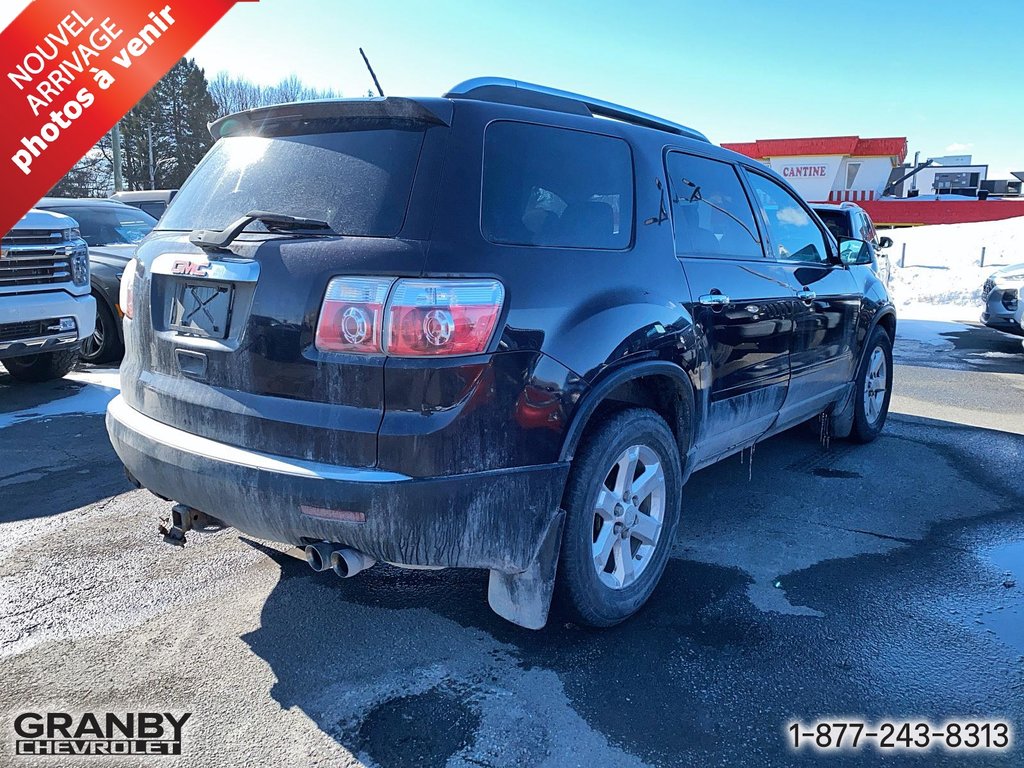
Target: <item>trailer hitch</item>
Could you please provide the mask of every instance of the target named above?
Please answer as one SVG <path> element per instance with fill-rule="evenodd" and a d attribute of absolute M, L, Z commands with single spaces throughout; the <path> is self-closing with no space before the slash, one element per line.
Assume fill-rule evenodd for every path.
<path fill-rule="evenodd" d="M 175 504 L 171 509 L 170 518 L 162 518 L 158 526 L 158 531 L 162 536 L 164 542 L 176 546 L 184 547 L 186 543 L 185 533 L 192 530 L 220 530 L 227 527 L 224 523 L 203 512 L 182 504 Z"/>

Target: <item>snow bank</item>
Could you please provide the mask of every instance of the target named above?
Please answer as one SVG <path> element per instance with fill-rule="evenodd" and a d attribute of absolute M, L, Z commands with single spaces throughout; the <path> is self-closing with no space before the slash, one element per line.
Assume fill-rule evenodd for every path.
<path fill-rule="evenodd" d="M 893 239 L 894 244 L 888 251 L 892 274 L 889 288 L 901 317 L 977 321 L 981 311 L 981 289 L 986 278 L 1000 266 L 1024 262 L 1024 216 L 1000 221 L 928 226 L 880 231 Z M 985 265 L 981 266 L 982 247 L 985 249 Z M 905 258 L 904 267 L 899 267 L 901 255 Z"/>

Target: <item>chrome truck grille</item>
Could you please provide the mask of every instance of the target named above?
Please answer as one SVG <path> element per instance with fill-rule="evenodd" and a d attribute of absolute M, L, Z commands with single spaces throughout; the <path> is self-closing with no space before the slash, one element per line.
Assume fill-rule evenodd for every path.
<path fill-rule="evenodd" d="M 68 242 L 67 232 L 63 230 L 19 230 L 10 232 L 0 239 L 0 288 L 60 283 L 71 281 L 71 257 L 76 246 Z"/>

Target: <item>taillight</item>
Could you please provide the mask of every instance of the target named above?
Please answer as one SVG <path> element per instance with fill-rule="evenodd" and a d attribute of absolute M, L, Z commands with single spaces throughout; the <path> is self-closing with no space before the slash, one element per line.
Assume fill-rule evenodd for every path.
<path fill-rule="evenodd" d="M 485 352 L 494 334 L 504 301 L 504 288 L 498 280 L 473 280 L 451 279 L 437 280 L 364 277 L 336 277 L 329 282 L 316 329 L 315 345 L 320 351 L 367 353 L 382 353 L 404 357 L 467 355 Z"/>
<path fill-rule="evenodd" d="M 472 354 L 486 351 L 497 324 L 504 300 L 504 287 L 497 280 L 442 280 L 400 279 L 395 285 L 387 305 L 387 332 L 384 349 L 387 354 L 395 356 L 439 356 Z"/>
<path fill-rule="evenodd" d="M 120 308 L 124 315 L 129 319 L 133 319 L 134 311 L 135 283 L 138 263 L 136 259 L 132 258 L 127 264 L 120 280 L 119 289 L 119 302 Z"/>
<path fill-rule="evenodd" d="M 329 282 L 321 310 L 316 332 L 315 347 L 322 351 L 371 353 L 381 351 L 381 340 L 385 301 L 395 278 L 336 277 Z"/>

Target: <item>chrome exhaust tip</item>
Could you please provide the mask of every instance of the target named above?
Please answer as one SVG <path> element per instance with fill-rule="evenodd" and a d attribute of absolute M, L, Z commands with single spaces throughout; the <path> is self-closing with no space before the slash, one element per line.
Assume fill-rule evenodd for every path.
<path fill-rule="evenodd" d="M 336 546 L 326 542 L 319 542 L 319 543 L 307 545 L 304 551 L 306 561 L 313 570 L 319 572 L 325 571 L 331 567 L 331 556 Z"/>
<path fill-rule="evenodd" d="M 330 556 L 330 565 L 333 571 L 341 578 L 349 578 L 374 565 L 375 559 L 364 553 L 351 548 L 341 548 L 332 552 Z"/>

